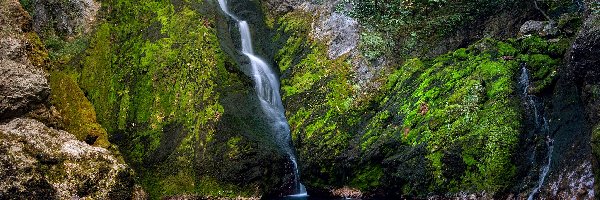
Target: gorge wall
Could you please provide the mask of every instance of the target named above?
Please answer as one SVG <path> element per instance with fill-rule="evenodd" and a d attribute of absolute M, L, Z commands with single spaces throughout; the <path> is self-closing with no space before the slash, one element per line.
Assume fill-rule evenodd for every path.
<path fill-rule="evenodd" d="M 590 80 L 595 72 L 587 71 L 573 72 L 574 63 L 597 62 L 571 56 L 575 54 L 586 54 L 598 44 L 592 39 L 580 46 L 576 40 L 596 37 L 594 20 L 598 12 L 595 2 L 559 2 L 536 9 L 534 2 L 514 1 L 465 1 L 458 9 L 443 1 L 420 10 L 404 8 L 408 15 L 393 13 L 393 3 L 372 1 L 262 1 L 274 29 L 280 32 L 274 39 L 282 42 L 275 59 L 282 71 L 283 97 L 307 187 L 326 193 L 349 187 L 362 191 L 362 195 L 376 198 L 450 196 L 466 199 L 470 194 L 478 198 L 526 198 L 540 179 L 543 160 L 547 158 L 545 142 L 554 142 L 549 173 L 541 186 L 541 197 L 594 199 L 593 159 L 590 147 L 596 144 L 590 137 L 597 120 L 583 114 L 585 110 L 594 110 L 594 105 L 585 105 L 581 99 L 592 99 Z M 522 64 L 532 73 L 533 85 L 527 93 L 539 96 L 550 117 L 550 137 L 527 133 L 532 125 L 527 108 L 522 103 L 516 88 Z M 427 22 L 417 15 L 425 12 Z M 552 24 L 533 27 L 528 24 Z M 482 7 L 468 7 L 468 2 Z M 498 6 L 489 8 L 487 2 Z"/>
<path fill-rule="evenodd" d="M 526 199 L 538 184 L 549 152 L 551 161 L 539 191 L 533 197 L 597 199 L 600 147 L 599 105 L 600 5 L 594 1 L 515 1 L 511 0 L 403 1 L 325 0 L 321 1 L 275 0 L 248 1 L 231 0 L 228 8 L 250 24 L 255 53 L 279 70 L 282 98 L 298 159 L 302 181 L 312 197 L 351 197 L 369 199 L 427 198 Z M 81 198 L 102 199 L 214 199 L 273 198 L 292 193 L 294 180 L 292 163 L 273 140 L 250 75 L 244 66 L 249 64 L 242 54 L 236 25 L 221 12 L 216 1 L 174 0 L 102 0 L 0 0 L 0 168 L 0 199 L 19 199 L 25 196 L 59 199 Z M 530 131 L 535 121 L 533 111 L 523 100 L 518 82 L 524 68 L 529 72 L 531 85 L 524 93 L 538 99 L 548 121 L 548 134 Z M 548 152 L 547 142 L 553 143 L 553 150 Z"/>
<path fill-rule="evenodd" d="M 129 199 L 142 196 L 133 194 L 140 190 L 134 186 L 133 172 L 106 139 L 106 132 L 96 123 L 93 108 L 76 84 L 67 80 L 54 81 L 48 78 L 47 71 L 50 67 L 48 53 L 34 30 L 32 17 L 24 10 L 17 0 L 2 0 L 0 4 L 0 145 L 0 199 L 65 199 L 78 198 L 101 199 Z M 63 97 L 59 88 L 69 88 L 70 97 Z M 79 121 L 73 122 L 71 114 L 76 115 Z M 95 127 L 95 131 L 88 131 L 89 126 Z"/>

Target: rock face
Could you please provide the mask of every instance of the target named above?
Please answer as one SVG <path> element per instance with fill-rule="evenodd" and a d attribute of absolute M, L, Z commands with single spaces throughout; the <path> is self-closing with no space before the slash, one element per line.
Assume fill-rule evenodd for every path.
<path fill-rule="evenodd" d="M 550 188 L 546 196 L 550 196 L 559 199 L 595 199 L 594 184 L 594 177 L 591 162 L 585 162 L 578 165 L 571 167 L 573 169 L 566 169 L 559 173 L 557 178 L 548 184 Z"/>
<path fill-rule="evenodd" d="M 33 10 L 34 20 L 33 26 L 35 31 L 39 33 L 50 29 L 63 36 L 71 36 L 90 32 L 94 21 L 96 20 L 96 14 L 100 8 L 100 4 L 93 0 L 34 0 L 32 3 L 34 6 Z"/>
<path fill-rule="evenodd" d="M 537 21 L 532 20 L 525 22 L 521 27 L 519 31 L 519 35 L 536 34 L 542 36 L 553 36 L 557 34 L 558 33 L 558 29 L 555 23 L 554 22 L 546 21 Z"/>
<path fill-rule="evenodd" d="M 22 199 L 26 198 L 41 199 L 130 199 L 133 194 L 133 173 L 124 162 L 107 149 L 91 146 L 79 140 L 72 134 L 52 128 L 37 120 L 24 118 L 25 116 L 37 118 L 54 127 L 59 127 L 64 123 L 54 107 L 50 105 L 49 96 L 51 92 L 43 67 L 47 64 L 47 54 L 36 33 L 32 32 L 31 17 L 21 6 L 18 0 L 2 0 L 0 4 L 0 199 Z M 67 14 L 70 10 L 64 10 Z M 90 18 L 76 20 L 86 20 Z"/>
<path fill-rule="evenodd" d="M 25 65 L 16 62 L 11 60 L 0 60 L 0 118 L 5 118 L 15 116 L 23 113 L 28 110 L 32 109 L 33 106 L 42 102 L 48 97 L 50 91 L 49 90 L 47 81 L 42 70 L 29 68 Z"/>
<path fill-rule="evenodd" d="M 21 198 L 25 196 L 48 199 L 68 199 L 77 198 L 100 199 L 126 199 L 131 197 L 133 185 L 132 173 L 126 165 L 115 157 L 106 149 L 90 146 L 83 142 L 79 141 L 71 134 L 50 128 L 35 120 L 17 118 L 6 124 L 0 126 L 0 166 L 4 169 L 0 171 L 0 195 L 0 199 L 6 199 Z"/>
<path fill-rule="evenodd" d="M 342 55 L 347 53 L 356 48 L 359 40 L 358 27 L 359 26 L 358 22 L 354 19 L 339 13 L 332 13 L 331 15 L 326 17 L 326 19 L 319 21 L 315 27 L 314 32 L 314 36 L 322 40 L 329 40 L 328 43 L 329 48 L 328 55 L 330 59 L 336 59 Z"/>
<path fill-rule="evenodd" d="M 597 55 L 600 55 L 600 16 L 596 14 L 597 15 L 590 15 L 586 20 L 581 30 L 572 46 L 572 50 L 570 59 L 571 61 L 569 71 L 571 72 L 570 76 L 574 78 L 578 81 L 583 81 L 594 84 L 600 84 L 600 68 L 597 67 L 600 65 L 600 60 Z"/>
<path fill-rule="evenodd" d="M 0 8 L 0 36 L 0 119 L 17 116 L 31 110 L 35 105 L 43 102 L 48 96 L 50 91 L 43 71 L 38 67 L 32 65 L 28 56 L 29 52 L 32 51 L 32 45 L 24 34 L 31 29 L 30 16 L 22 8 L 17 0 L 2 1 L 2 8 Z"/>
<path fill-rule="evenodd" d="M 576 83 L 581 89 L 581 97 L 584 105 L 585 105 L 587 125 L 591 136 L 590 144 L 593 157 L 591 160 L 596 180 L 596 191 L 600 190 L 600 185 L 598 182 L 600 171 L 600 68 L 597 66 L 600 66 L 600 40 L 600 13 L 592 11 L 584 22 L 582 29 L 578 34 L 572 46 L 569 59 L 570 61 L 567 70 L 567 77 Z"/>

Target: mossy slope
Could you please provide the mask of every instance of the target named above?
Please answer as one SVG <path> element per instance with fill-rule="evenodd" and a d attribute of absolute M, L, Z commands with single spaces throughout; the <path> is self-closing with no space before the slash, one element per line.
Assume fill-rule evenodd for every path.
<path fill-rule="evenodd" d="M 354 92 L 361 86 L 353 83 L 349 62 L 344 57 L 333 60 L 327 59 L 325 47 L 318 42 L 308 39 L 308 28 L 312 19 L 305 13 L 292 12 L 274 20 L 280 34 L 275 40 L 284 42 L 275 59 L 283 73 L 282 87 L 284 100 L 295 144 L 300 157 L 304 182 L 310 187 L 317 190 L 326 188 L 348 186 L 360 189 L 371 195 L 398 196 L 426 196 L 432 193 L 476 192 L 485 191 L 491 194 L 509 189 L 517 171 L 513 158 L 517 152 L 519 136 L 522 131 L 522 111 L 519 95 L 516 90 L 520 66 L 523 62 L 532 73 L 535 87 L 530 93 L 539 93 L 551 87 L 556 75 L 556 68 L 560 65 L 568 40 L 551 42 L 535 36 L 516 40 L 500 41 L 484 39 L 470 46 L 430 59 L 409 59 L 395 69 L 382 81 L 386 83 L 377 93 L 365 95 Z"/>
<path fill-rule="evenodd" d="M 51 102 L 57 109 L 60 113 L 65 126 L 66 131 L 76 136 L 77 139 L 100 147 L 108 148 L 110 145 L 106 131 L 101 125 L 97 123 L 95 110 L 75 81 L 69 76 L 65 72 L 52 72 L 49 79 L 51 90 Z"/>
<path fill-rule="evenodd" d="M 74 70 L 80 86 L 95 108 L 98 121 L 110 135 L 110 141 L 118 145 L 126 160 L 139 174 L 139 181 L 153 199 L 171 195 L 194 194 L 205 196 L 256 196 L 280 190 L 289 169 L 286 158 L 277 153 L 266 138 L 256 101 L 253 96 L 251 83 L 221 50 L 214 25 L 215 13 L 213 4 L 201 1 L 138 1 L 115 0 L 102 2 L 106 20 L 101 22 L 89 40 L 89 45 L 82 56 L 74 61 Z"/>

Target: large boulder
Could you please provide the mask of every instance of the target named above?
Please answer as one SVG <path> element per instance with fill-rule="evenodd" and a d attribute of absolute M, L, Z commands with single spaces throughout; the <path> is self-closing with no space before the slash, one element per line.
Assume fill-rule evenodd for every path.
<path fill-rule="evenodd" d="M 50 91 L 43 71 L 39 69 L 31 68 L 11 60 L 0 60 L 0 119 L 16 116 L 32 109 L 36 105 L 46 101 Z"/>
<path fill-rule="evenodd" d="M 126 199 L 131 198 L 133 189 L 133 177 L 132 172 L 123 161 L 114 156 L 106 149 L 91 146 L 78 140 L 72 135 L 66 132 L 49 128 L 37 120 L 17 118 L 6 124 L 0 125 L 0 169 L 0 195 L 0 199 L 19 199 L 25 197 L 36 199 L 71 199 L 75 198 L 92 199 Z"/>
<path fill-rule="evenodd" d="M 50 91 L 43 70 L 38 66 L 34 66 L 30 60 L 33 50 L 33 46 L 27 34 L 31 27 L 31 17 L 22 8 L 20 4 L 17 0 L 5 0 L 0 3 L 0 35 L 0 120 L 21 115 L 31 110 L 37 105 L 46 101 Z"/>

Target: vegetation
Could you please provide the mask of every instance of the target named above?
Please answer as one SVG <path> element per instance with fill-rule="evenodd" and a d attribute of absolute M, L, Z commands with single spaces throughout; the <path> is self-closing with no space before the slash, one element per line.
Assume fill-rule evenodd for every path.
<path fill-rule="evenodd" d="M 386 190 L 397 197 L 484 191 L 493 193 L 511 188 L 517 169 L 513 161 L 522 127 L 522 110 L 515 87 L 521 65 L 529 69 L 534 86 L 528 93 L 542 94 L 551 90 L 557 78 L 557 72 L 570 40 L 560 37 L 554 40 L 533 36 L 501 41 L 487 38 L 465 47 L 432 58 L 412 57 L 386 71 L 379 90 L 365 95 L 356 81 L 351 59 L 345 56 L 330 60 L 325 45 L 308 37 L 313 14 L 295 11 L 276 18 L 270 18 L 268 23 L 277 33 L 273 41 L 277 50 L 274 58 L 282 74 L 282 96 L 301 166 L 303 183 L 313 188 L 353 187 L 371 195 Z M 52 36 L 43 39 L 49 54 L 33 60 L 37 63 L 51 61 L 62 66 L 51 73 L 52 101 L 64 118 L 66 129 L 88 143 L 104 147 L 109 146 L 108 139 L 117 144 L 128 162 L 139 174 L 138 180 L 153 199 L 180 194 L 195 194 L 221 197 L 254 196 L 282 189 L 284 174 L 289 174 L 287 159 L 274 151 L 260 114 L 250 80 L 221 49 L 215 17 L 206 7 L 214 6 L 202 1 L 174 0 L 144 1 L 113 0 L 104 2 L 105 20 L 100 20 L 93 35 L 68 41 Z M 358 1 L 344 0 L 337 9 L 368 25 L 361 34 L 360 48 L 366 60 L 373 61 L 385 56 L 403 58 L 423 46 L 422 41 L 440 39 L 460 27 L 512 5 L 515 1 L 465 0 Z M 573 9 L 572 4 L 539 3 L 543 10 L 556 18 L 561 9 Z M 580 17 L 561 18 L 558 26 L 567 28 L 581 23 Z M 34 47 L 42 49 L 40 39 L 34 38 Z M 593 141 L 597 140 L 597 129 Z"/>
<path fill-rule="evenodd" d="M 368 34 L 362 36 L 372 37 L 377 35 L 381 35 L 381 40 L 386 41 L 386 43 L 394 45 L 395 48 L 385 48 L 387 45 L 380 45 L 378 51 L 389 52 L 388 57 L 396 57 L 400 54 L 407 54 L 415 51 L 419 52 L 422 51 L 416 41 L 420 43 L 437 41 L 449 35 L 459 28 L 494 14 L 500 12 L 504 9 L 515 5 L 517 1 L 509 0 L 503 0 L 499 1 L 493 0 L 425 0 L 393 1 L 386 0 L 382 1 L 378 0 L 343 0 L 337 6 L 337 10 L 359 20 L 369 30 Z M 367 48 L 367 50 L 363 49 L 366 57 L 370 57 L 373 48 Z M 362 46 L 368 47 L 370 39 L 361 41 Z"/>
<path fill-rule="evenodd" d="M 531 92 L 542 92 L 552 84 L 556 77 L 556 70 L 567 47 L 568 40 L 549 41 L 536 36 L 504 41 L 484 39 L 470 46 L 430 59 L 409 59 L 390 74 L 382 91 L 365 99 L 358 99 L 350 71 L 349 61 L 344 57 L 328 61 L 323 45 L 307 38 L 307 25 L 312 19 L 301 13 L 289 13 L 274 22 L 281 34 L 275 39 L 286 41 L 275 58 L 283 73 L 282 87 L 284 100 L 294 140 L 303 167 L 303 176 L 307 185 L 320 188 L 350 186 L 369 192 L 377 190 L 398 191 L 402 195 L 424 196 L 434 192 L 485 191 L 493 193 L 510 187 L 517 169 L 512 162 L 521 129 L 521 108 L 516 87 L 521 62 L 532 72 L 533 83 L 536 87 Z M 373 45 L 379 42 L 366 42 Z"/>
<path fill-rule="evenodd" d="M 107 144 L 106 131 L 110 140 L 119 146 L 119 150 L 139 175 L 138 181 L 153 199 L 179 194 L 193 194 L 220 197 L 254 196 L 281 187 L 284 176 L 269 174 L 285 172 L 285 165 L 271 165 L 279 162 L 286 163 L 288 159 L 276 153 L 266 140 L 258 121 L 238 119 L 248 116 L 231 112 L 250 113 L 254 107 L 232 111 L 232 105 L 251 104 L 243 101 L 252 95 L 248 79 L 221 50 L 214 22 L 214 13 L 198 12 L 198 8 L 212 6 L 199 1 L 139 1 L 115 0 L 104 2 L 105 16 L 91 36 L 70 41 L 50 37 L 45 40 L 46 48 L 50 49 L 50 57 L 58 67 L 51 77 L 54 103 L 66 119 L 67 130 L 85 138 L 99 136 L 96 145 L 103 146 Z M 101 126 L 95 123 L 96 117 Z M 252 129 L 245 126 L 257 126 Z M 263 162 L 268 159 L 273 162 Z"/>
<path fill-rule="evenodd" d="M 51 96 L 51 103 L 55 106 L 62 116 L 66 131 L 74 135 L 79 139 L 93 145 L 107 148 L 111 145 L 108 141 L 108 136 L 106 130 L 100 126 L 96 121 L 96 114 L 93 106 L 87 99 L 75 81 L 68 75 L 62 72 L 52 72 L 49 81 L 52 93 Z"/>

